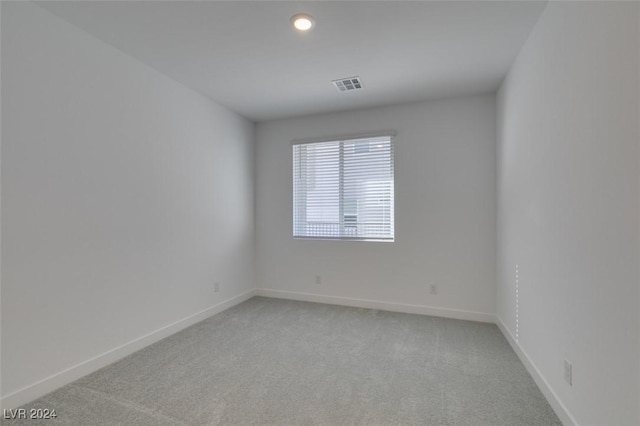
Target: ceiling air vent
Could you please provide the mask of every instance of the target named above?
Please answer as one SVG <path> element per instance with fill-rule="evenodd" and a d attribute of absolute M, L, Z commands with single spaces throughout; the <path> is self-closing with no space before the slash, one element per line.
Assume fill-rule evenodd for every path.
<path fill-rule="evenodd" d="M 348 91 L 360 89 L 362 88 L 362 83 L 359 77 L 355 76 L 355 77 L 344 78 L 335 80 L 333 80 L 333 84 L 341 91 Z"/>

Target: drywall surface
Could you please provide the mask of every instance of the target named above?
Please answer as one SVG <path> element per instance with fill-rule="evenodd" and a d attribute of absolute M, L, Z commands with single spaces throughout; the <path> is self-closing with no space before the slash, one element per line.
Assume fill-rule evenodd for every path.
<path fill-rule="evenodd" d="M 291 296 L 308 300 L 343 302 L 357 306 L 384 306 L 391 309 L 408 305 L 438 308 L 440 313 L 450 310 L 453 317 L 459 311 L 487 314 L 493 319 L 495 281 L 495 96 L 487 95 L 258 123 L 256 140 L 257 196 L 256 254 L 257 286 L 260 294 Z M 395 242 L 359 242 L 293 239 L 292 234 L 292 140 L 374 132 L 387 129 L 397 131 L 394 150 L 395 162 Z M 430 294 L 430 284 L 438 285 L 438 295 Z M 316 275 L 321 276 L 321 284 L 316 284 Z"/>
<path fill-rule="evenodd" d="M 29 3 L 2 2 L 2 392 L 3 398 L 60 372 L 247 291 L 253 289 L 254 199 L 253 152 L 254 124 L 212 102 Z M 214 282 L 220 282 L 220 291 L 214 294 Z"/>
<path fill-rule="evenodd" d="M 572 417 L 579 425 L 640 425 L 638 373 L 639 363 L 638 189 L 638 20 L 637 3 L 596 2 L 550 2 L 501 87 L 498 96 L 498 274 L 497 315 L 513 336 L 518 335 L 518 343 Z M 573 365 L 573 386 L 566 383 L 563 376 L 565 358 Z M 516 291 L 516 264 L 518 268 L 518 287 Z M 516 322 L 516 299 L 518 303 L 518 318 Z"/>

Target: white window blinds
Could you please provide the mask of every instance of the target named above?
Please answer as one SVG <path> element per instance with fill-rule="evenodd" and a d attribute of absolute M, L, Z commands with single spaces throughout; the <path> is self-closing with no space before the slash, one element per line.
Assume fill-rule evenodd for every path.
<path fill-rule="evenodd" d="M 293 143 L 293 235 L 297 238 L 369 240 L 394 241 L 394 195 L 393 140 L 391 136 L 383 136 L 354 139 L 307 143 Z"/>

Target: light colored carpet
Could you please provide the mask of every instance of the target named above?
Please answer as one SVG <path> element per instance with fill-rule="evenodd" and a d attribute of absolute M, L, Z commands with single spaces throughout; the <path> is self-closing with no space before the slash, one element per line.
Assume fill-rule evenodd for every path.
<path fill-rule="evenodd" d="M 256 297 L 197 324 L 39 399 L 24 408 L 56 408 L 57 420 L 38 423 L 68 425 L 459 425 L 557 425 L 561 423 L 499 330 L 495 325 L 373 310 Z M 24 424 L 19 421 L 4 421 L 6 425 Z"/>

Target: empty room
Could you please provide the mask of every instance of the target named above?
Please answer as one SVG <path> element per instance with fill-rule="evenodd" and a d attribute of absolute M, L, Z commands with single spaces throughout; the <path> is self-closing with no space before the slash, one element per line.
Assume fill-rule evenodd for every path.
<path fill-rule="evenodd" d="M 630 1 L 0 1 L 1 194 L 0 393 L 1 425 L 302 425 L 639 426 L 640 418 L 640 2 Z"/>

